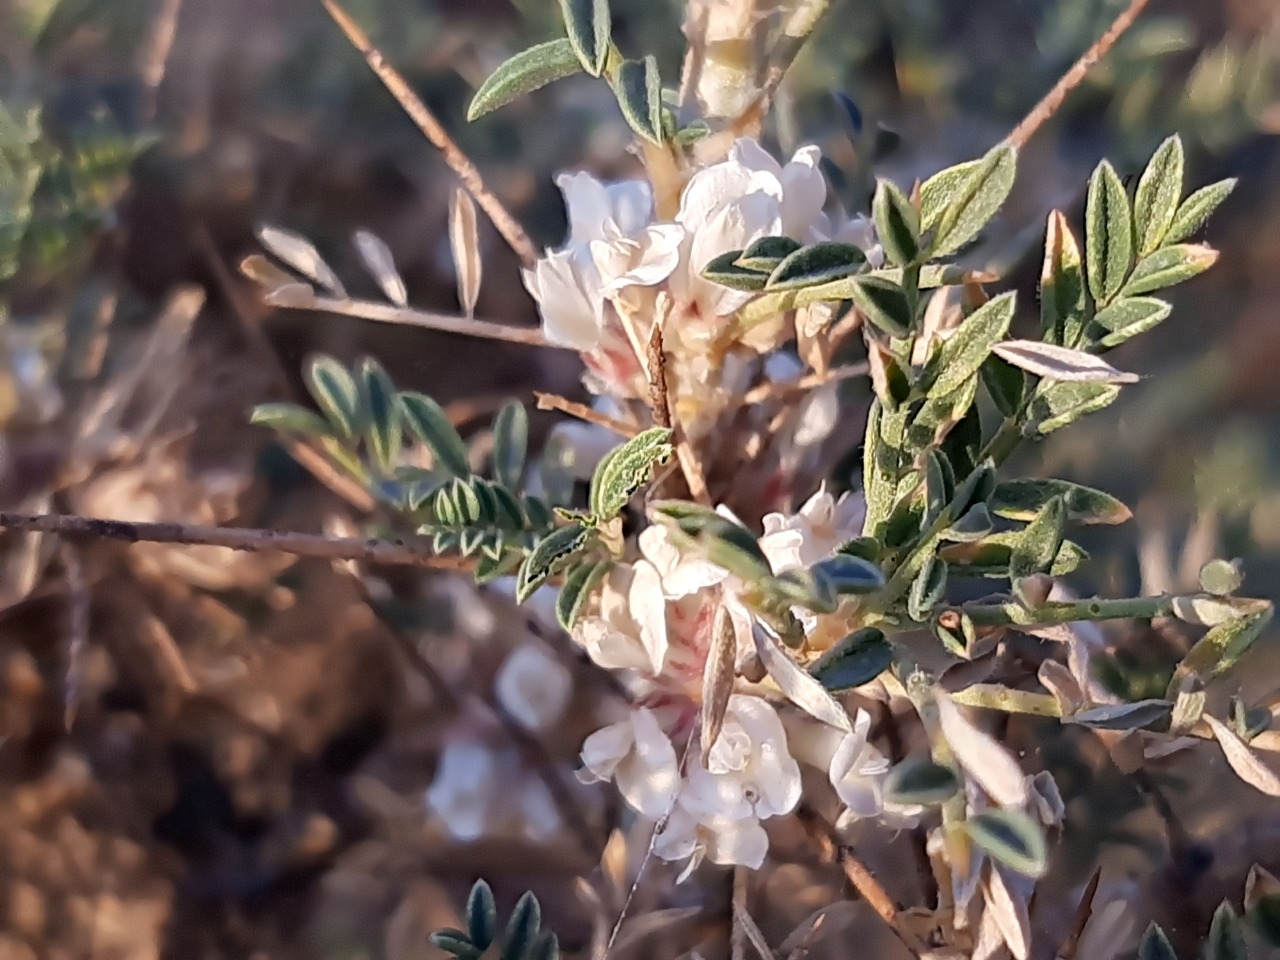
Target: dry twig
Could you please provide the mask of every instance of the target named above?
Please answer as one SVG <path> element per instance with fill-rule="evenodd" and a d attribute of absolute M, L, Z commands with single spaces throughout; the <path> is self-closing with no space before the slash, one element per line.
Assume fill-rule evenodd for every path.
<path fill-rule="evenodd" d="M 641 432 L 636 426 L 598 412 L 583 404 L 572 401 L 558 395 L 540 392 L 534 392 L 538 409 L 558 411 L 609 430 L 622 436 L 630 438 Z"/>
<path fill-rule="evenodd" d="M 0 528 L 58 534 L 69 538 L 125 540 L 132 543 L 143 542 L 219 546 L 246 552 L 279 551 L 296 555 L 334 560 L 358 560 L 393 565 L 404 565 L 452 570 L 470 570 L 471 561 L 460 557 L 444 557 L 430 554 L 425 546 L 405 540 L 387 540 L 372 538 L 333 538 L 322 535 L 248 528 L 233 528 L 169 523 L 136 522 L 72 515 L 35 515 L 0 513 Z"/>
<path fill-rule="evenodd" d="M 1112 48 L 1121 36 L 1126 32 L 1150 0 L 1132 0 L 1108 29 L 1079 59 L 1006 138 L 1006 142 L 1020 149 L 1057 111 L 1070 93 L 1082 83 L 1089 72 Z"/>
<path fill-rule="evenodd" d="M 311 310 L 394 324 L 413 326 L 482 339 L 487 339 L 530 346 L 562 348 L 549 342 L 539 329 L 515 326 L 453 315 L 412 309 L 374 301 L 317 297 L 298 299 L 288 296 L 278 299 L 268 292 L 264 299 L 271 305 L 289 308 Z"/>
<path fill-rule="evenodd" d="M 811 810 L 803 809 L 800 814 L 801 822 L 815 842 L 823 858 L 840 866 L 851 884 L 868 904 L 881 917 L 901 943 L 916 957 L 921 957 L 928 952 L 927 946 L 898 920 L 898 908 L 887 892 L 866 866 L 859 861 L 851 849 L 840 844 L 834 828 Z"/>
<path fill-rule="evenodd" d="M 422 132 L 440 151 L 445 161 L 456 173 L 467 190 L 486 213 L 525 266 L 531 266 L 537 259 L 537 251 L 527 234 L 498 198 L 485 185 L 478 169 L 448 134 L 438 120 L 399 73 L 389 64 L 363 31 L 335 0 L 321 0 L 328 13 L 350 41 L 359 51 L 375 74 Z"/>

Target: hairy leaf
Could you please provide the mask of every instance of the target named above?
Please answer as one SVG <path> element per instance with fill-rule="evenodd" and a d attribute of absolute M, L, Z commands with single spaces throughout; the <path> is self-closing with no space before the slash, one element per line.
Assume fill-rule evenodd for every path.
<path fill-rule="evenodd" d="M 1215 210 L 1235 188 L 1237 180 L 1233 178 L 1207 186 L 1195 192 L 1181 203 L 1163 242 L 1170 245 L 1184 240 L 1201 228 Z"/>
<path fill-rule="evenodd" d="M 1064 215 L 1056 210 L 1049 215 L 1040 285 L 1042 335 L 1046 341 L 1070 347 L 1075 345 L 1084 327 L 1085 315 L 1085 279 L 1079 247 Z"/>
<path fill-rule="evenodd" d="M 1089 289 L 1098 305 L 1106 305 L 1120 291 L 1132 266 L 1133 256 L 1133 223 L 1128 197 L 1118 175 L 1108 161 L 1103 160 L 1091 177 L 1086 206 L 1086 254 Z"/>
<path fill-rule="evenodd" d="M 333 430 L 329 422 L 311 411 L 293 404 L 283 403 L 267 403 L 255 406 L 251 414 L 250 423 L 257 425 L 263 425 L 284 433 L 314 436 L 333 436 Z"/>
<path fill-rule="evenodd" d="M 573 523 L 556 529 L 541 539 L 524 560 L 517 573 L 516 598 L 518 603 L 523 603 L 548 579 L 568 566 L 571 561 L 586 551 L 592 545 L 594 531 L 581 523 Z"/>
<path fill-rule="evenodd" d="M 407 306 L 407 293 L 405 284 L 395 265 L 393 256 L 385 242 L 375 235 L 367 231 L 362 230 L 355 233 L 354 241 L 363 263 L 388 300 L 400 307 Z"/>
<path fill-rule="evenodd" d="M 569 39 L 558 39 L 536 45 L 515 55 L 500 66 L 481 84 L 468 107 L 467 120 L 472 121 L 554 81 L 581 72 L 582 66 Z"/>
<path fill-rule="evenodd" d="M 1171 715 L 1174 706 L 1170 701 L 1153 699 L 1128 703 L 1103 705 L 1074 713 L 1066 721 L 1096 729 L 1125 731 L 1148 728 L 1167 720 Z"/>
<path fill-rule="evenodd" d="M 836 644 L 809 667 L 809 671 L 821 684 L 824 688 L 832 692 L 842 692 L 869 683 L 891 666 L 895 655 L 883 632 L 873 627 L 865 627 L 850 634 Z"/>
<path fill-rule="evenodd" d="M 1136 374 L 1120 371 L 1096 356 L 1082 351 L 1035 341 L 1009 340 L 996 345 L 993 352 L 1006 361 L 1042 379 L 1059 382 L 1092 383 L 1131 383 L 1140 380 Z"/>
<path fill-rule="evenodd" d="M 1192 278 L 1207 270 L 1216 263 L 1219 255 L 1213 248 L 1199 244 L 1177 244 L 1162 248 L 1144 257 L 1137 265 L 1121 292 L 1123 296 L 1130 297 L 1170 287 Z"/>
<path fill-rule="evenodd" d="M 559 624 L 567 632 L 571 632 L 590 602 L 591 597 L 610 571 L 612 564 L 605 562 L 598 563 L 586 563 L 576 566 L 566 575 L 564 583 L 557 597 L 556 611 Z"/>
<path fill-rule="evenodd" d="M 942 803 L 955 794 L 959 787 L 956 775 L 950 768 L 938 764 L 923 756 L 913 756 L 904 760 L 891 769 L 883 784 L 884 797 L 886 801 L 902 805 L 934 805 Z"/>
<path fill-rule="evenodd" d="M 1009 572 L 1012 579 L 1050 571 L 1062 544 L 1067 514 L 1067 509 L 1064 500 L 1060 495 L 1048 499 L 1012 546 Z"/>
<path fill-rule="evenodd" d="M 919 216 L 915 208 L 898 187 L 889 181 L 881 179 L 877 184 L 872 206 L 872 211 L 878 237 L 890 262 L 905 267 L 916 259 L 920 251 L 920 229 Z"/>
<path fill-rule="evenodd" d="M 965 828 L 973 842 L 995 860 L 1022 875 L 1034 878 L 1042 877 L 1048 864 L 1048 850 L 1042 828 L 1026 814 L 1016 809 L 992 809 L 975 814 L 965 821 Z"/>
<path fill-rule="evenodd" d="M 910 331 L 914 319 L 907 293 L 899 284 L 885 278 L 867 275 L 857 277 L 850 290 L 854 302 L 872 324 L 892 337 L 905 337 Z"/>
<path fill-rule="evenodd" d="M 1139 256 L 1145 256 L 1159 247 L 1173 222 L 1182 194 L 1184 170 L 1184 152 L 1180 138 L 1175 135 L 1164 141 L 1156 151 L 1139 181 L 1134 202 L 1135 229 Z"/>
<path fill-rule="evenodd" d="M 611 17 L 608 0 L 561 0 L 560 4 L 568 38 L 583 69 L 592 76 L 599 77 L 604 70 L 609 51 L 611 31 Z"/>
<path fill-rule="evenodd" d="M 513 402 L 507 404 L 499 411 L 494 424 L 494 447 L 492 455 L 494 475 L 500 483 L 513 490 L 519 487 L 527 452 L 528 432 L 528 416 L 522 404 Z"/>
<path fill-rule="evenodd" d="M 589 500 L 589 509 L 596 520 L 602 522 L 617 515 L 641 486 L 649 479 L 654 465 L 664 463 L 672 456 L 674 448 L 671 443 L 672 431 L 666 428 L 654 427 L 641 433 L 615 448 L 600 461 L 592 478 Z"/>
<path fill-rule="evenodd" d="M 1017 295 L 1008 292 L 989 301 L 964 320 L 936 354 L 938 374 L 929 391 L 930 395 L 943 395 L 958 389 L 974 376 L 990 355 L 995 345 L 1005 338 L 1014 314 Z"/>
<path fill-rule="evenodd" d="M 399 394 L 400 405 L 406 422 L 411 430 L 432 452 L 438 465 L 456 476 L 463 477 L 471 475 L 466 445 L 439 404 L 431 398 L 421 393 L 406 391 Z"/>
<path fill-rule="evenodd" d="M 789 290 L 812 286 L 849 276 L 858 271 L 866 262 L 865 253 L 856 245 L 832 241 L 821 241 L 797 250 L 783 259 L 769 277 L 766 286 L 769 291 Z"/>
<path fill-rule="evenodd" d="M 359 387 L 350 372 L 332 357 L 321 355 L 310 359 L 303 372 L 310 392 L 325 415 L 343 438 L 353 438 L 362 431 L 364 419 Z"/>
<path fill-rule="evenodd" d="M 1009 144 L 1000 144 L 980 160 L 943 171 L 926 181 L 921 190 L 922 227 L 926 230 L 933 230 L 934 234 L 930 252 L 932 257 L 946 256 L 957 251 L 977 235 L 1001 207 L 1012 188 L 1016 172 L 1017 150 Z"/>
<path fill-rule="evenodd" d="M 1170 304 L 1156 298 L 1123 296 L 1095 315 L 1093 322 L 1109 332 L 1098 341 L 1100 346 L 1108 348 L 1116 346 L 1137 335 L 1153 328 L 1169 316 L 1172 308 Z"/>
<path fill-rule="evenodd" d="M 1060 497 L 1065 501 L 1068 521 L 1089 524 L 1119 524 L 1131 518 L 1131 512 L 1122 502 L 1102 491 L 1063 480 L 1049 479 L 1017 479 L 998 484 L 990 502 L 990 508 L 995 514 L 1012 520 L 1031 521 L 1052 498 Z"/>
<path fill-rule="evenodd" d="M 624 117 L 635 132 L 652 143 L 660 145 L 663 141 L 661 81 L 656 60 L 651 56 L 646 56 L 643 61 L 626 60 L 619 66 L 614 87 L 615 93 Z"/>
<path fill-rule="evenodd" d="M 1029 406 L 1030 422 L 1027 430 L 1036 434 L 1044 435 L 1066 426 L 1089 414 L 1105 408 L 1117 398 L 1121 388 L 1113 384 L 1087 383 L 1050 383 L 1042 386 L 1036 393 Z"/>
<path fill-rule="evenodd" d="M 490 887 L 484 880 L 478 880 L 473 886 L 467 899 L 466 910 L 469 938 L 473 944 L 483 950 L 488 948 L 497 934 L 498 924 L 496 904 Z"/>

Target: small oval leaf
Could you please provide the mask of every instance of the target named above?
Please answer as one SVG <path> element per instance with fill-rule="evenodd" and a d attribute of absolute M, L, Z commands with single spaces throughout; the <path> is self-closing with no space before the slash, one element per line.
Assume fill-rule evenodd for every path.
<path fill-rule="evenodd" d="M 511 490 L 518 490 L 524 469 L 528 440 L 528 416 L 523 405 L 516 402 L 507 403 L 499 412 L 494 422 L 494 446 L 492 458 L 494 476 L 499 483 Z"/>
<path fill-rule="evenodd" d="M 765 289 L 772 291 L 799 289 L 850 276 L 858 271 L 866 262 L 865 253 L 856 245 L 832 241 L 821 241 L 797 250 L 781 261 L 768 279 Z"/>
<path fill-rule="evenodd" d="M 656 427 L 642 432 L 614 449 L 601 460 L 592 478 L 589 499 L 589 508 L 596 521 L 602 522 L 617 515 L 641 486 L 648 480 L 655 465 L 668 462 L 674 451 L 671 441 L 672 431 L 666 428 Z"/>
<path fill-rule="evenodd" d="M 1133 224 L 1129 201 L 1121 180 L 1109 162 L 1103 159 L 1091 177 L 1086 204 L 1086 254 L 1089 289 L 1098 305 L 1106 305 L 1120 291 L 1131 269 L 1133 258 Z"/>
<path fill-rule="evenodd" d="M 467 120 L 472 121 L 554 81 L 581 72 L 582 66 L 569 39 L 558 39 L 536 45 L 514 56 L 502 64 L 480 86 L 468 107 Z"/>
<path fill-rule="evenodd" d="M 1040 342 L 1023 340 L 1010 340 L 995 345 L 993 352 L 1010 364 L 1044 379 L 1059 382 L 1120 384 L 1137 382 L 1140 378 L 1135 374 L 1120 371 L 1095 355 L 1082 351 Z"/>
<path fill-rule="evenodd" d="M 850 634 L 836 644 L 809 667 L 809 672 L 826 690 L 836 693 L 856 688 L 871 682 L 892 665 L 894 653 L 883 632 L 873 627 L 865 627 Z"/>
<path fill-rule="evenodd" d="M 1180 138 L 1175 135 L 1166 139 L 1156 151 L 1139 181 L 1134 202 L 1135 227 L 1139 256 L 1144 256 L 1160 246 L 1173 222 L 1182 193 L 1184 172 L 1184 152 Z"/>
<path fill-rule="evenodd" d="M 943 803 L 955 794 L 959 787 L 958 779 L 952 769 L 935 763 L 927 757 L 918 756 L 907 759 L 896 765 L 888 774 L 883 785 L 884 800 L 905 806 L 914 805 L 928 806 Z"/>
<path fill-rule="evenodd" d="M 560 4 L 568 38 L 584 70 L 593 76 L 599 77 L 604 70 L 609 51 L 611 28 L 611 17 L 608 0 L 561 0 Z"/>
<path fill-rule="evenodd" d="M 430 449 L 440 467 L 459 477 L 469 476 L 471 472 L 466 445 L 439 404 L 431 398 L 421 393 L 406 391 L 399 394 L 402 412 L 409 427 Z"/>
<path fill-rule="evenodd" d="M 663 141 L 661 81 L 656 61 L 652 56 L 648 56 L 642 61 L 625 60 L 619 67 L 614 87 L 615 94 L 625 119 L 636 133 L 652 143 L 660 145 Z"/>
<path fill-rule="evenodd" d="M 995 860 L 1018 873 L 1031 878 L 1040 878 L 1047 869 L 1048 851 L 1043 831 L 1027 814 L 1011 809 L 992 809 L 975 814 L 965 821 L 965 828 L 973 842 Z"/>

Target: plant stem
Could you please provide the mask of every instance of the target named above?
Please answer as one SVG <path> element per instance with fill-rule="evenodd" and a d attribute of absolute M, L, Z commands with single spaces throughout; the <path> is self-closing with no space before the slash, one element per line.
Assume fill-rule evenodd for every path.
<path fill-rule="evenodd" d="M 423 311 L 372 301 L 323 297 L 313 297 L 303 300 L 286 299 L 278 302 L 269 292 L 264 298 L 271 305 L 289 308 L 331 313 L 386 323 L 415 326 L 477 338 L 494 340 L 525 345 L 563 349 L 549 342 L 539 329 L 520 327 L 453 315 Z"/>
<path fill-rule="evenodd" d="M 260 529 L 215 527 L 168 522 L 134 522 L 74 515 L 35 515 L 0 513 L 0 528 L 47 533 L 86 539 L 114 539 L 136 543 L 141 542 L 219 546 L 246 552 L 278 551 L 295 555 L 336 560 L 361 560 L 392 565 L 406 565 L 451 570 L 469 570 L 472 563 L 465 558 L 432 555 L 425 546 L 405 540 L 385 540 L 373 538 L 336 538 L 322 535 Z"/>
<path fill-rule="evenodd" d="M 488 189 L 475 165 L 448 134 L 435 116 L 404 79 L 385 59 L 363 31 L 335 0 L 321 0 L 326 10 L 351 43 L 360 52 L 371 69 L 429 141 L 439 149 L 445 161 L 456 173 L 464 186 L 488 216 L 525 266 L 532 266 L 538 257 L 536 249 L 524 230 L 496 196 Z"/>
<path fill-rule="evenodd" d="M 1174 598 L 1167 595 L 1120 599 L 1087 599 L 1078 601 L 1045 603 L 1033 609 L 1029 609 L 1014 601 L 999 603 L 975 603 L 949 608 L 969 617 L 975 626 L 1042 626 L 1088 620 L 1134 619 L 1151 619 L 1173 615 Z"/>

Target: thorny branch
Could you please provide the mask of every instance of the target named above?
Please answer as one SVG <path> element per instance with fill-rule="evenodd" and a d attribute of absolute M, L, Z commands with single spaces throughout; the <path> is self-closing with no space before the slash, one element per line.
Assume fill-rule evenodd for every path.
<path fill-rule="evenodd" d="M 446 162 L 458 175 L 464 186 L 488 216 L 525 266 L 532 266 L 538 256 L 536 249 L 524 230 L 496 196 L 486 186 L 479 171 L 470 159 L 457 145 L 437 119 L 404 79 L 385 59 L 368 37 L 335 0 L 320 0 L 331 17 L 365 59 L 369 66 L 421 131 L 441 152 Z"/>

